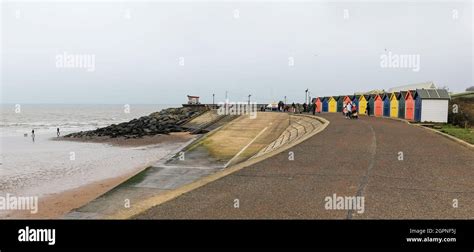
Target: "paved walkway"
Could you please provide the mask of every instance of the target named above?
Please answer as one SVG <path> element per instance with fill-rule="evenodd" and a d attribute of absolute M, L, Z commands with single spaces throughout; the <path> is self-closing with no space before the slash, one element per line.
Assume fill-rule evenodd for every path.
<path fill-rule="evenodd" d="M 339 219 L 392 218 L 474 218 L 474 152 L 444 137 L 424 129 L 398 121 L 383 118 L 363 117 L 358 120 L 346 120 L 339 114 L 320 114 L 331 122 L 325 130 L 291 149 L 229 175 L 153 208 L 141 214 L 136 218 L 191 218 L 195 219 L 210 218 L 301 218 L 320 219 L 335 218 Z M 334 195 L 341 196 L 365 196 L 364 214 L 346 210 L 325 210 L 325 197 Z M 290 150 L 294 153 L 294 161 L 288 160 Z M 453 203 L 456 198 L 459 207 L 454 208 Z M 398 160 L 402 151 L 404 160 Z M 237 198 L 239 207 L 235 208 Z"/>

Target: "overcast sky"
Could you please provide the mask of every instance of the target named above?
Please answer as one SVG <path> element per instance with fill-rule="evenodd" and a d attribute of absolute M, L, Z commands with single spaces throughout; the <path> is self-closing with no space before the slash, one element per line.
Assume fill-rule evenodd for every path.
<path fill-rule="evenodd" d="M 186 102 L 186 94 L 202 96 L 201 102 L 212 102 L 212 94 L 216 93 L 216 102 L 223 101 L 227 89 L 230 101 L 246 101 L 249 93 L 258 102 L 281 101 L 286 94 L 288 101 L 304 101 L 305 89 L 309 88 L 312 97 L 344 94 L 429 81 L 434 81 L 436 85 L 449 87 L 450 91 L 462 91 L 473 84 L 473 5 L 470 1 L 420 3 L 408 1 L 383 3 L 365 2 L 260 2 L 223 2 L 209 1 L 193 3 L 149 2 L 133 3 L 129 2 L 75 3 L 47 2 L 12 2 L 2 4 L 2 52 L 1 79 L 2 103 L 148 103 L 173 104 Z M 418 72 L 412 67 L 403 68 L 381 67 L 381 56 L 390 54 L 399 56 L 410 55 L 420 58 Z M 94 57 L 95 63 L 91 71 L 81 67 L 63 68 L 58 64 L 58 58 L 65 54 Z"/>

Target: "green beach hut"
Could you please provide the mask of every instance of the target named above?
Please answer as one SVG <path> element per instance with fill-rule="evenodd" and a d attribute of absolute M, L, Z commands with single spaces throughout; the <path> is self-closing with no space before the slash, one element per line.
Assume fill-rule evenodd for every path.
<path fill-rule="evenodd" d="M 407 92 L 405 91 L 400 91 L 402 92 L 398 93 L 398 118 L 404 119 L 405 117 L 405 97 Z"/>
<path fill-rule="evenodd" d="M 337 101 L 337 112 L 342 112 L 343 108 L 344 98 L 346 96 L 340 96 L 336 98 L 337 97 L 335 97 Z"/>

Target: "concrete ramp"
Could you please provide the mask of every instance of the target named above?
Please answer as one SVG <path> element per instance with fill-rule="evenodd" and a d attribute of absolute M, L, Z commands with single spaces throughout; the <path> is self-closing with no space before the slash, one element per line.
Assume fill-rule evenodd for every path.
<path fill-rule="evenodd" d="M 225 115 L 218 115 L 216 108 L 205 112 L 197 117 L 182 125 L 182 127 L 195 134 L 206 133 L 215 129 L 229 122 L 238 117 L 239 116 Z"/>
<path fill-rule="evenodd" d="M 217 130 L 211 132 L 187 148 L 184 154 L 184 159 L 177 156 L 169 162 L 170 164 L 191 165 L 220 166 L 227 167 L 247 159 L 254 155 L 281 135 L 289 125 L 290 121 L 289 115 L 285 113 L 270 113 L 265 112 L 257 113 L 257 117 L 253 118 L 247 116 L 241 116 L 227 123 Z"/>

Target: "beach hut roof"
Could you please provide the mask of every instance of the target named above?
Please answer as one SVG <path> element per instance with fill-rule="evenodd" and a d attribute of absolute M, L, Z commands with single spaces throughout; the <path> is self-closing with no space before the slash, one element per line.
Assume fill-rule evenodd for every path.
<path fill-rule="evenodd" d="M 448 93 L 446 89 L 416 89 L 415 95 L 418 96 L 420 96 L 421 99 L 450 99 L 449 93 Z"/>
<path fill-rule="evenodd" d="M 398 99 L 400 95 L 400 92 L 392 92 L 390 95 L 390 99 L 393 93 L 393 96 L 394 94 L 397 99 Z"/>
<path fill-rule="evenodd" d="M 340 95 L 339 97 L 338 95 L 336 100 L 342 99 L 342 100 L 346 98 L 344 97 L 348 97 L 351 98 L 351 96 L 349 95 Z"/>
<path fill-rule="evenodd" d="M 405 98 L 409 93 L 413 99 L 414 93 L 415 91 L 414 90 L 410 90 L 405 92 Z"/>
<path fill-rule="evenodd" d="M 382 100 L 384 96 L 384 94 L 382 93 L 378 94 L 373 94 L 372 96 L 374 99 L 374 101 L 376 97 L 379 96 Z"/>
<path fill-rule="evenodd" d="M 400 91 L 402 92 L 397 92 L 398 94 L 397 95 L 398 100 L 399 99 L 403 97 L 403 99 L 406 95 L 408 91 Z"/>

